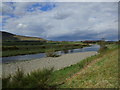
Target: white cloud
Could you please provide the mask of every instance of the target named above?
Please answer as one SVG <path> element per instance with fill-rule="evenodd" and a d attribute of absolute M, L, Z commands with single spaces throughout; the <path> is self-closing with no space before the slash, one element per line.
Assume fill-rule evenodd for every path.
<path fill-rule="evenodd" d="M 15 4 L 16 10 L 13 11 L 14 14 L 22 17 L 16 18 L 12 18 L 8 19 L 6 24 L 4 27 L 5 30 L 10 32 L 18 34 L 27 35 L 37 36 L 49 39 L 51 38 L 52 39 L 64 36 L 65 37 L 66 36 L 73 37 L 73 38 L 77 36 L 78 38 L 76 39 L 84 38 L 89 35 L 94 35 L 96 36 L 91 36 L 91 39 L 95 39 L 94 38 L 99 36 L 100 39 L 101 37 L 102 36 L 97 34 L 104 34 L 105 37 L 109 39 L 108 32 L 113 33 L 114 33 L 114 36 L 117 35 L 117 18 L 118 20 L 117 11 L 117 3 L 86 3 L 82 2 L 76 3 L 55 3 L 56 5 L 56 7 L 51 10 L 47 11 L 43 11 L 37 10 L 33 12 L 28 12 L 26 11 L 26 7 L 31 5 L 34 3 L 24 3 L 20 2 Z M 43 7 L 45 4 L 46 3 L 43 3 Z"/>

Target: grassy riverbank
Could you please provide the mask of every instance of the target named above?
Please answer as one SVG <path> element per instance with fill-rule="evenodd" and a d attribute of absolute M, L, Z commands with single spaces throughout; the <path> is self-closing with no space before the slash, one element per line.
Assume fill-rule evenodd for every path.
<path fill-rule="evenodd" d="M 49 49 L 51 49 L 51 48 L 55 50 L 56 51 L 61 50 L 65 50 L 66 48 L 66 50 L 70 49 L 81 48 L 87 46 L 87 44 L 84 44 L 80 42 L 53 42 L 55 43 L 51 42 L 43 42 L 45 43 L 37 42 L 21 42 L 23 43 L 19 42 L 4 42 L 2 48 L 2 57 L 14 56 L 18 55 L 33 54 L 38 53 L 42 53 Z"/>
<path fill-rule="evenodd" d="M 118 62 L 118 49 L 117 45 L 109 45 L 107 50 L 102 51 L 101 53 L 95 56 L 90 57 L 84 60 L 79 62 L 79 63 L 65 68 L 57 71 L 52 72 L 51 70 L 44 71 L 44 70 L 40 72 L 30 73 L 29 75 L 26 75 L 19 73 L 14 76 L 13 77 L 9 77 L 3 79 L 4 82 L 3 83 L 4 87 L 21 87 L 28 88 L 51 87 L 68 88 L 87 88 L 85 87 L 92 88 L 99 88 L 97 87 L 104 88 L 116 88 L 118 85 L 118 81 L 117 83 L 118 77 L 118 66 L 117 68 Z M 16 80 L 17 77 L 17 83 L 16 85 L 16 81 L 14 81 L 14 79 Z M 49 76 L 45 75 L 49 73 L 50 73 Z M 22 78 L 21 80 L 19 76 L 19 74 Z M 11 81 L 10 82 L 10 78 L 13 80 Z M 35 81 L 34 82 L 34 83 L 31 82 Z M 27 82 L 24 81 L 26 80 Z M 30 84 L 32 83 L 33 85 Z M 5 83 L 6 82 L 8 83 Z M 43 83 L 45 84 L 42 84 Z"/>
<path fill-rule="evenodd" d="M 117 45 L 110 45 L 108 50 L 105 51 L 98 55 L 93 58 L 91 63 L 86 66 L 81 70 L 79 70 L 78 69 L 77 74 L 72 75 L 72 77 L 71 77 L 65 81 L 65 83 L 61 86 L 59 87 L 64 88 L 118 88 L 119 83 L 117 82 L 119 81 L 118 76 L 118 49 Z"/>

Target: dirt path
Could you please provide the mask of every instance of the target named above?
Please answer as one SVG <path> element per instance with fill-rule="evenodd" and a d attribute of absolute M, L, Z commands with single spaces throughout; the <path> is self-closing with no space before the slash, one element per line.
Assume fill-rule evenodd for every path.
<path fill-rule="evenodd" d="M 24 70 L 25 73 L 28 73 L 35 70 L 40 69 L 46 68 L 50 68 L 54 67 L 54 70 L 58 70 L 64 68 L 64 67 L 68 67 L 69 66 L 77 63 L 82 60 L 86 58 L 94 55 L 98 53 L 94 51 L 92 51 L 88 52 L 77 53 L 71 54 L 66 54 L 59 57 L 54 58 L 50 57 L 33 60 L 20 62 L 15 63 L 5 64 L 2 65 L 3 71 L 2 75 L 3 74 L 5 76 L 9 74 L 12 74 L 16 72 L 14 71 L 16 71 L 18 67 Z"/>

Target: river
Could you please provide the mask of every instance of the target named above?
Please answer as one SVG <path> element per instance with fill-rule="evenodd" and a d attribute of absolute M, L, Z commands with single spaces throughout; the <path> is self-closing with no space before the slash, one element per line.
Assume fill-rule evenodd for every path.
<path fill-rule="evenodd" d="M 12 56 L 8 57 L 4 57 L 0 58 L 0 61 L 2 58 L 2 63 L 7 63 L 19 61 L 29 60 L 42 58 L 46 57 L 46 54 L 44 53 L 37 53 L 39 54 L 34 54 L 24 55 Z M 83 52 L 94 51 L 98 51 L 100 47 L 99 45 L 93 45 L 91 46 L 77 49 L 68 50 L 68 51 L 66 54 L 64 51 L 60 51 L 54 52 L 59 55 L 74 53 Z"/>

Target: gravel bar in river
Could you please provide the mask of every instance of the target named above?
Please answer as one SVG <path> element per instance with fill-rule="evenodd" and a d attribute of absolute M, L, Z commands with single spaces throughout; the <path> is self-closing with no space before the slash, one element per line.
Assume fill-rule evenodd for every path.
<path fill-rule="evenodd" d="M 4 64 L 2 64 L 2 72 L 3 76 L 5 76 L 9 74 L 14 74 L 18 67 L 24 70 L 25 73 L 29 73 L 30 72 L 38 69 L 49 68 L 54 67 L 54 70 L 58 70 L 64 68 L 64 67 L 68 67 L 69 66 L 77 63 L 86 58 L 97 54 L 97 52 L 95 51 L 91 51 L 87 52 L 83 52 L 70 54 L 65 54 L 59 57 L 49 57 L 43 58 L 32 60 L 23 61 L 19 62 Z"/>

